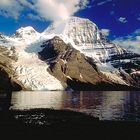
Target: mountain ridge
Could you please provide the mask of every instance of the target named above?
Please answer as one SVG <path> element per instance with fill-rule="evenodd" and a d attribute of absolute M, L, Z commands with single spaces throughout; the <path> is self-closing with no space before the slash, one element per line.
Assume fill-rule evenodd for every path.
<path fill-rule="evenodd" d="M 77 72 L 77 68 L 81 65 L 75 56 L 78 54 L 84 58 L 91 58 L 85 61 L 83 58 L 81 63 L 87 63 L 84 65 L 90 65 L 89 72 L 92 68 L 93 62 L 99 70 L 101 74 L 102 78 L 105 77 L 113 84 L 126 86 L 127 87 L 138 87 L 140 86 L 137 81 L 139 78 L 139 73 L 140 69 L 139 65 L 140 63 L 139 59 L 139 55 L 128 51 L 116 45 L 107 39 L 102 34 L 96 25 L 90 20 L 77 17 L 71 17 L 68 21 L 62 22 L 63 24 L 59 23 L 56 27 L 52 25 L 45 30 L 41 33 L 38 33 L 34 28 L 30 26 L 23 28 L 18 29 L 15 34 L 9 37 L 7 36 L 0 38 L 0 44 L 1 44 L 9 49 L 14 46 L 15 50 L 15 54 L 17 57 L 17 62 L 13 63 L 13 69 L 15 72 L 17 80 L 21 82 L 27 89 L 34 90 L 64 90 L 65 86 L 61 83 L 65 83 L 64 85 L 67 85 L 67 81 L 62 81 L 57 77 L 63 73 L 62 69 L 58 75 L 50 72 L 52 65 L 48 63 L 49 56 L 50 57 L 48 52 L 44 51 L 47 45 L 46 42 L 51 42 L 57 36 L 62 40 L 59 45 L 64 44 L 62 46 L 68 47 L 72 46 L 74 52 L 78 53 L 72 56 L 74 57 L 72 60 L 69 50 L 66 49 L 64 54 L 70 54 L 66 57 L 70 57 L 72 62 L 68 62 L 72 64 L 77 61 L 77 65 L 72 66 L 73 68 L 66 69 L 69 71 L 75 71 L 79 75 L 81 74 Z M 60 57 L 62 52 L 64 48 L 55 48 L 56 42 L 52 43 L 54 44 L 50 44 L 50 48 L 52 46 L 59 52 L 57 57 Z M 81 78 L 76 76 L 73 77 L 73 81 L 79 81 L 79 84 L 81 84 L 79 80 Z M 86 81 L 88 86 L 89 84 L 90 75 Z M 42 52 L 42 55 L 47 55 L 45 59 L 39 54 Z M 130 63 L 128 63 L 128 60 L 134 62 L 134 66 Z M 53 57 L 53 50 L 52 53 L 50 50 L 48 50 Z M 62 64 L 58 66 L 63 68 Z M 66 61 L 58 59 L 60 61 Z M 94 76 L 91 78 L 94 79 Z M 88 62 L 90 59 L 90 63 Z M 127 65 L 127 67 L 124 66 Z M 81 68 L 84 69 L 84 67 Z"/>

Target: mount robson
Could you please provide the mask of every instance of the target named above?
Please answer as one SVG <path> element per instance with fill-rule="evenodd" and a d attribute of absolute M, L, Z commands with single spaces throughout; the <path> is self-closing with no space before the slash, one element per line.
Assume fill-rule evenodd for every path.
<path fill-rule="evenodd" d="M 137 54 L 116 45 L 105 37 L 94 23 L 87 19 L 76 17 L 72 17 L 64 21 L 54 24 L 53 22 L 44 32 L 40 33 L 36 31 L 30 26 L 18 29 L 12 36 L 6 36 L 0 33 L 0 90 L 66 90 L 70 91 L 81 90 L 140 90 L 140 54 Z"/>

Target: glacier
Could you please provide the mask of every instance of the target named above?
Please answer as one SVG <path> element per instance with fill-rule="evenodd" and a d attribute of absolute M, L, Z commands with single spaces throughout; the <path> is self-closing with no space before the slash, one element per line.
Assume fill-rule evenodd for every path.
<path fill-rule="evenodd" d="M 24 28 L 18 29 L 14 35 L 10 37 L 6 37 L 6 43 L 2 41 L 0 41 L 0 45 L 3 45 L 10 49 L 13 45 L 15 48 L 15 52 L 18 58 L 19 59 L 15 62 L 13 62 L 13 70 L 15 71 L 14 76 L 14 77 L 24 85 L 26 89 L 31 90 L 63 90 L 63 88 L 60 82 L 54 77 L 47 72 L 48 65 L 43 61 L 38 58 L 38 51 L 42 49 L 39 46 L 39 42 L 35 42 L 40 38 L 40 33 L 38 33 L 31 27 L 26 27 Z"/>

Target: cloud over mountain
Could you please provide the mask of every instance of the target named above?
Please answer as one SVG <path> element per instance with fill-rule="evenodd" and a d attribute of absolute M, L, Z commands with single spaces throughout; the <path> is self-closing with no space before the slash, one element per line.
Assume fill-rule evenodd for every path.
<path fill-rule="evenodd" d="M 132 35 L 124 36 L 125 37 L 120 37 L 114 40 L 114 44 L 115 43 L 125 48 L 135 52 L 138 53 L 139 53 L 140 47 L 140 29 L 138 29 L 132 33 L 130 34 Z"/>
<path fill-rule="evenodd" d="M 25 1 L 21 0 L 1 0 L 0 3 L 0 15 L 2 15 L 8 17 L 12 17 L 16 19 L 18 19 L 18 18 L 26 8 L 30 9 L 27 14 L 31 15 L 35 17 L 35 15 L 37 19 L 41 19 L 40 18 L 47 20 L 53 21 L 64 20 L 71 16 L 78 11 L 84 8 L 85 8 L 88 3 L 88 0 L 23 0 Z M 38 15 L 38 18 L 37 17 Z"/>
<path fill-rule="evenodd" d="M 106 36 L 109 36 L 110 32 L 110 30 L 108 29 L 101 29 L 102 34 Z"/>
<path fill-rule="evenodd" d="M 0 3 L 0 15 L 2 15 L 8 17 L 9 17 L 9 16 L 14 18 L 17 19 L 19 17 L 20 13 L 23 9 L 23 8 L 20 4 L 20 3 L 15 0 L 1 0 Z"/>
<path fill-rule="evenodd" d="M 69 0 L 71 1 L 65 0 L 36 0 L 37 2 L 35 4 L 36 10 L 41 17 L 46 19 L 54 21 L 59 20 L 64 20 L 68 18 L 68 17 L 72 15 L 79 10 L 85 7 L 87 3 L 87 0 Z"/>

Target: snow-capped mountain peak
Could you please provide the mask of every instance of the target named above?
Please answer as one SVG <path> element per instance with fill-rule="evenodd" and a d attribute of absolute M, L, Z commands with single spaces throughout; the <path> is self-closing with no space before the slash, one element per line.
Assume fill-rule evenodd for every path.
<path fill-rule="evenodd" d="M 54 23 L 49 26 L 43 33 L 44 34 L 48 35 L 55 34 L 59 35 L 64 40 L 68 39 L 71 44 L 74 44 L 75 48 L 79 50 L 86 55 L 95 59 L 98 61 L 106 62 L 105 61 L 110 58 L 109 57 L 113 55 L 121 54 L 123 53 L 123 49 L 122 49 L 113 43 L 106 40 L 104 36 L 98 28 L 95 23 L 94 23 L 88 19 L 76 17 L 72 17 L 67 20 L 56 24 Z"/>
<path fill-rule="evenodd" d="M 12 35 L 12 38 L 17 39 L 19 41 L 27 41 L 25 42 L 30 43 L 34 41 L 40 37 L 40 33 L 36 31 L 33 27 L 29 26 L 25 27 L 22 27 L 17 30 L 16 31 L 14 35 Z"/>
<path fill-rule="evenodd" d="M 29 26 L 25 27 L 22 27 L 17 30 L 16 29 L 16 34 L 26 34 L 31 35 L 37 33 L 37 32 L 33 27 Z"/>
<path fill-rule="evenodd" d="M 66 20 L 58 21 L 60 22 L 52 23 L 44 32 L 44 33 L 49 34 L 55 34 L 53 33 L 58 34 L 65 34 L 65 32 L 70 32 L 68 31 L 72 29 L 71 28 L 75 27 L 76 28 L 77 26 L 77 29 L 80 24 L 84 24 L 88 22 L 94 25 L 95 27 L 96 25 L 88 19 L 76 17 L 71 17 Z"/>

